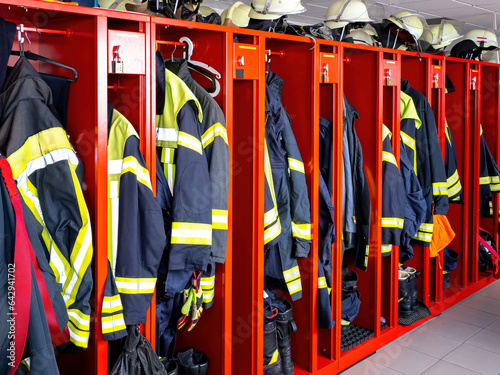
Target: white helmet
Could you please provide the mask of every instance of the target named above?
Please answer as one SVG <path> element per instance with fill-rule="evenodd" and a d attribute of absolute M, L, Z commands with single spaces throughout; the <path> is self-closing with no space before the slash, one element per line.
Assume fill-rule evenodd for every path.
<path fill-rule="evenodd" d="M 221 17 L 221 21 L 222 25 L 234 26 L 241 27 L 246 27 L 248 24 L 250 19 L 249 14 L 251 7 L 247 5 L 240 1 L 237 1 L 223 11 Z"/>
<path fill-rule="evenodd" d="M 218 14 L 215 10 L 207 6 L 200 6 L 198 13 L 205 17 L 206 17 L 213 13 L 217 13 Z"/>
<path fill-rule="evenodd" d="M 421 37 L 424 32 L 424 29 L 428 28 L 425 19 L 420 15 L 406 11 L 403 11 L 391 16 L 386 19 L 391 22 L 400 28 L 408 32 L 413 38 L 415 42 Z"/>
<path fill-rule="evenodd" d="M 325 19 L 325 24 L 332 29 L 344 27 L 350 23 L 361 22 L 375 22 L 369 16 L 367 7 L 365 3 L 359 0 L 339 0 L 334 3 L 328 8 Z"/>
<path fill-rule="evenodd" d="M 137 3 L 137 4 L 141 3 L 141 0 L 134 1 L 122 0 L 98 0 L 98 3 L 100 8 L 117 10 L 125 11 L 126 10 L 125 5 L 127 3 Z"/>
<path fill-rule="evenodd" d="M 296 14 L 304 12 L 307 9 L 302 5 L 300 0 L 252 0 L 251 9 L 249 13 L 250 18 L 257 19 L 275 19 L 288 14 Z"/>
<path fill-rule="evenodd" d="M 436 49 L 440 49 L 445 47 L 449 45 L 456 40 L 462 37 L 458 31 L 457 26 L 444 20 L 440 24 L 430 27 L 430 33 L 426 33 L 423 37 L 425 41 L 431 44 Z"/>
<path fill-rule="evenodd" d="M 345 37 L 349 38 L 349 37 L 353 38 L 353 43 L 355 44 L 359 44 L 371 46 L 376 46 L 376 44 L 369 32 L 363 29 L 354 29 Z"/>
<path fill-rule="evenodd" d="M 468 32 L 464 35 L 464 39 L 472 40 L 480 47 L 486 48 L 490 47 L 494 47 L 498 48 L 498 43 L 497 38 L 494 32 L 490 30 L 482 29 L 476 29 Z M 482 42 L 485 45 L 481 45 Z"/>

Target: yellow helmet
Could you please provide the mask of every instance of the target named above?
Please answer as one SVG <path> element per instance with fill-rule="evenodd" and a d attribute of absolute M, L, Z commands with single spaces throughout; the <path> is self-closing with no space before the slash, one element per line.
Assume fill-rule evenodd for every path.
<path fill-rule="evenodd" d="M 222 21 L 222 25 L 242 27 L 246 27 L 248 25 L 250 17 L 249 18 L 249 13 L 252 8 L 240 1 L 237 1 L 230 6 L 222 12 L 221 17 Z"/>
<path fill-rule="evenodd" d="M 456 27 L 458 26 L 444 20 L 440 24 L 430 27 L 430 33 L 424 34 L 423 39 L 427 42 L 431 44 L 436 49 L 444 48 L 449 45 L 456 40 L 462 37 L 458 31 Z"/>
<path fill-rule="evenodd" d="M 476 29 L 468 32 L 464 35 L 464 39 L 472 40 L 480 47 L 486 48 L 491 47 L 498 47 L 498 43 L 497 38 L 494 32 L 490 30 L 484 29 Z M 485 45 L 481 45 L 482 42 Z"/>
<path fill-rule="evenodd" d="M 350 23 L 361 22 L 373 22 L 368 13 L 367 7 L 365 3 L 359 0 L 340 0 L 335 2 L 328 8 L 325 19 L 325 25 L 333 29 L 336 28 L 341 28 Z"/>
<path fill-rule="evenodd" d="M 349 37 L 353 38 L 353 42 L 354 44 L 358 44 L 372 46 L 376 46 L 376 44 L 369 32 L 363 29 L 354 29 L 345 37 L 349 38 Z"/>
<path fill-rule="evenodd" d="M 416 41 L 421 37 L 427 25 L 425 21 L 422 16 L 417 14 L 406 11 L 403 11 L 391 16 L 386 19 L 391 22 L 400 28 L 408 32 L 413 38 Z"/>

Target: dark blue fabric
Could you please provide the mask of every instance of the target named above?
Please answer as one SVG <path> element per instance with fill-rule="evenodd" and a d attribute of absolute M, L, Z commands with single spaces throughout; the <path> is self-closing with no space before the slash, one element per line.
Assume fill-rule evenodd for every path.
<path fill-rule="evenodd" d="M 0 18 L 0 90 L 4 83 L 6 77 L 7 71 L 7 66 L 14 40 L 16 31 L 16 26 L 14 23 L 6 21 L 2 18 Z M 0 99 L 0 119 L 2 116 L 2 110 L 3 106 L 1 102 L 1 96 Z"/>
<path fill-rule="evenodd" d="M 361 301 L 360 300 L 359 292 L 355 291 L 354 293 L 350 294 L 350 296 L 341 302 L 341 318 L 350 322 L 352 322 L 358 315 L 360 308 Z"/>

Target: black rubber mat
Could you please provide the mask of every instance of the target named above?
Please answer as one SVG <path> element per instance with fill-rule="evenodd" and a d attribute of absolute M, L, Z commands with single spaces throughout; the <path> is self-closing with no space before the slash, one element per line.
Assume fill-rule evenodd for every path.
<path fill-rule="evenodd" d="M 417 310 L 408 317 L 403 317 L 399 316 L 398 319 L 398 324 L 406 326 L 411 325 L 418 321 L 423 319 L 431 315 L 431 310 L 420 301 L 418 301 L 418 306 Z"/>
<path fill-rule="evenodd" d="M 341 352 L 349 350 L 359 345 L 374 336 L 374 331 L 352 324 L 347 327 L 349 328 L 344 329 L 341 335 Z M 381 325 L 381 330 L 387 328 L 387 325 L 384 321 Z"/>

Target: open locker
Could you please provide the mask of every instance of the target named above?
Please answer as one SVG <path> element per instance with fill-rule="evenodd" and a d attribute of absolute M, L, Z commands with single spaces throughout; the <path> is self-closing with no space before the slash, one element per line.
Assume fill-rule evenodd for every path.
<path fill-rule="evenodd" d="M 363 328 L 367 334 L 364 341 L 344 351 L 341 356 L 340 369 L 344 369 L 364 357 L 370 349 L 362 347 L 367 344 L 376 345 L 376 340 L 381 334 L 382 329 L 397 324 L 397 310 L 395 311 L 397 276 L 397 248 L 392 248 L 391 255 L 383 259 L 381 255 L 382 244 L 381 233 L 382 205 L 382 143 L 383 123 L 393 132 L 393 140 L 399 138 L 399 123 L 397 119 L 399 112 L 399 96 L 393 87 L 399 87 L 399 58 L 391 53 L 386 56 L 379 49 L 359 46 L 354 47 L 344 44 L 343 51 L 342 85 L 346 100 L 351 103 L 359 113 L 359 118 L 353 123 L 362 148 L 365 174 L 370 196 L 371 205 L 369 243 L 365 257 L 366 272 L 354 267 L 353 258 L 345 253 L 343 262 L 359 276 L 357 288 L 359 292 L 361 303 L 358 316 L 354 319 L 353 324 Z M 337 228 L 343 228 L 338 223 Z"/>
<path fill-rule="evenodd" d="M 229 154 L 233 155 L 232 144 L 232 121 L 233 117 L 232 106 L 232 51 L 230 47 L 232 35 L 219 26 L 188 23 L 194 27 L 186 27 L 186 22 L 155 17 L 151 25 L 152 117 L 156 117 L 156 70 L 160 68 L 154 54 L 160 53 L 164 60 L 165 67 L 176 74 L 186 59 L 190 76 L 200 85 L 209 92 L 224 114 L 225 125 L 218 123 L 206 130 L 200 129 L 201 140 L 204 148 L 212 142 L 215 137 L 222 137 L 229 148 Z M 205 353 L 208 357 L 210 373 L 227 374 L 231 373 L 232 328 L 231 324 L 232 298 L 232 226 L 232 176 L 239 175 L 229 172 L 229 208 L 225 213 L 217 212 L 218 216 L 225 216 L 216 227 L 227 231 L 227 243 L 224 263 L 214 263 L 215 271 L 214 276 L 201 280 L 202 288 L 209 282 L 211 289 L 204 297 L 204 303 L 213 303 L 210 308 L 205 308 L 196 326 L 190 331 L 185 327 L 178 331 L 175 344 L 175 353 L 185 351 L 192 347 L 195 351 Z M 221 191 L 226 189 L 224 180 L 220 179 L 215 186 Z M 232 171 L 237 169 L 237 163 L 232 158 Z M 155 156 L 157 148 L 153 144 Z M 155 323 L 151 323 L 155 331 Z M 153 128 L 156 121 L 152 120 Z M 223 334 L 213 334 L 219 331 Z"/>
<path fill-rule="evenodd" d="M 500 95 L 498 83 L 500 82 L 500 73 L 498 65 L 494 65 L 489 63 L 483 63 L 481 67 L 481 123 L 485 140 L 492 155 L 498 166 L 500 154 L 500 131 L 499 127 L 500 111 L 499 107 Z M 480 207 L 480 212 L 479 227 L 492 234 L 495 241 L 498 245 L 499 237 L 499 199 L 498 194 L 492 194 L 492 198 L 487 207 Z M 479 279 L 485 276 L 482 272 L 479 272 Z M 483 213 L 483 209 L 487 211 Z"/>
<path fill-rule="evenodd" d="M 318 187 L 317 177 L 318 165 L 318 157 L 314 152 L 318 147 L 318 123 L 314 116 L 314 103 L 315 99 L 314 90 L 314 44 L 309 40 L 302 38 L 283 36 L 279 38 L 266 38 L 265 43 L 266 65 L 266 82 L 274 84 L 279 82 L 278 77 L 283 81 L 281 96 L 283 107 L 290 117 L 291 125 L 293 132 L 302 160 L 307 187 L 307 197 L 310 203 L 310 221 L 315 224 L 317 215 Z M 317 232 L 311 229 L 308 238 L 311 242 L 309 253 L 306 258 L 297 258 L 302 287 L 302 298 L 292 302 L 293 310 L 293 319 L 297 326 L 297 332 L 291 335 L 291 345 L 295 374 L 305 374 L 312 371 L 313 353 L 316 347 L 313 334 L 316 330 L 316 316 L 313 302 L 317 285 L 317 277 L 314 271 L 314 253 L 317 253 Z M 291 300 L 287 291 L 279 297 Z M 277 76 L 269 81 L 274 72 Z"/>
<path fill-rule="evenodd" d="M 94 17 L 92 11 L 86 8 L 76 9 L 33 1 L 25 1 L 22 6 L 13 5 L 11 1 L 0 1 L 0 16 L 18 25 L 18 31 L 23 24 L 25 33 L 24 49 L 71 67 L 77 71 L 78 77 L 75 82 L 67 82 L 67 115 L 63 114 L 65 105 L 59 114 L 74 149 L 83 165 L 84 173 L 83 181 L 81 185 L 89 215 L 90 224 L 92 228 L 93 252 L 92 264 L 94 285 L 104 285 L 107 268 L 107 174 L 107 142 L 106 67 L 107 63 L 106 44 L 107 33 L 105 20 Z M 90 371 L 96 373 L 107 373 L 107 344 L 102 342 L 99 311 L 103 293 L 93 291 L 91 298 L 90 328 L 86 322 L 80 328 L 90 330 L 89 346 L 86 350 L 75 354 L 60 354 L 56 357 L 61 373 L 85 374 Z M 44 62 L 29 61 L 41 73 L 74 79 L 74 72 Z M 11 57 L 9 66 L 15 64 L 17 57 Z M 17 37 L 12 49 L 19 50 Z M 101 353 L 106 357 L 103 363 L 99 360 Z M 84 363 L 87 365 L 75 367 L 74 363 Z M 100 251 L 104 258 L 96 256 Z M 104 278 L 99 277 L 103 272 Z M 82 48 L 86 51 L 83 55 Z"/>
<path fill-rule="evenodd" d="M 466 288 L 471 277 L 471 272 L 474 248 L 476 251 L 476 264 L 475 268 L 477 273 L 477 243 L 473 246 L 477 235 L 474 229 L 474 217 L 478 218 L 479 212 L 473 208 L 478 208 L 479 200 L 478 190 L 479 172 L 478 158 L 474 156 L 479 144 L 477 124 L 474 118 L 475 112 L 471 105 L 475 104 L 474 95 L 476 90 L 472 90 L 471 77 L 472 65 L 458 59 L 446 58 L 446 72 L 456 91 L 446 94 L 446 120 L 455 140 L 457 155 L 457 168 L 463 191 L 463 203 L 451 203 L 448 216 L 451 225 L 456 235 L 449 248 L 457 252 L 459 256 L 457 267 L 450 275 L 450 288 L 443 290 L 443 296 L 444 302 L 462 289 Z"/>
<path fill-rule="evenodd" d="M 423 54 L 418 56 L 414 53 L 402 52 L 402 79 L 408 80 L 410 87 L 425 95 L 433 112 L 437 130 L 441 145 L 441 150 L 445 150 L 442 142 L 444 129 L 444 98 L 445 68 L 443 56 L 431 56 Z M 416 269 L 420 274 L 417 280 L 418 299 L 422 301 L 427 307 L 432 308 L 438 301 L 438 292 L 442 277 L 442 265 L 440 265 L 440 257 L 431 258 L 429 248 L 416 243 L 411 243 L 414 253 L 414 257 L 405 264 Z"/>
<path fill-rule="evenodd" d="M 319 159 L 319 163 L 324 163 L 329 159 L 321 160 L 330 156 L 332 163 L 331 175 L 323 176 L 325 184 L 332 187 L 331 201 L 334 207 L 333 216 L 336 238 L 330 249 L 332 270 L 331 275 L 330 307 L 335 326 L 330 329 L 321 326 L 318 314 L 317 345 L 317 369 L 321 370 L 333 365 L 338 365 L 338 360 L 340 356 L 341 332 L 341 314 L 340 314 L 342 238 L 339 231 L 342 220 L 342 139 L 343 128 L 342 111 L 341 74 L 342 49 L 339 43 L 322 41 L 316 45 L 316 68 L 315 77 L 317 97 L 316 106 L 316 113 L 320 122 L 319 137 L 319 142 L 323 141 L 326 145 L 315 154 Z M 322 239 L 318 237 L 318 252 L 320 251 L 320 243 Z M 332 146 L 329 151 L 326 146 L 330 141 Z M 322 265 L 313 258 L 312 262 L 318 263 L 318 268 Z M 321 309 L 319 300 L 316 308 Z M 320 173 L 323 171 L 320 165 Z M 322 256 L 318 253 L 318 257 Z"/>

